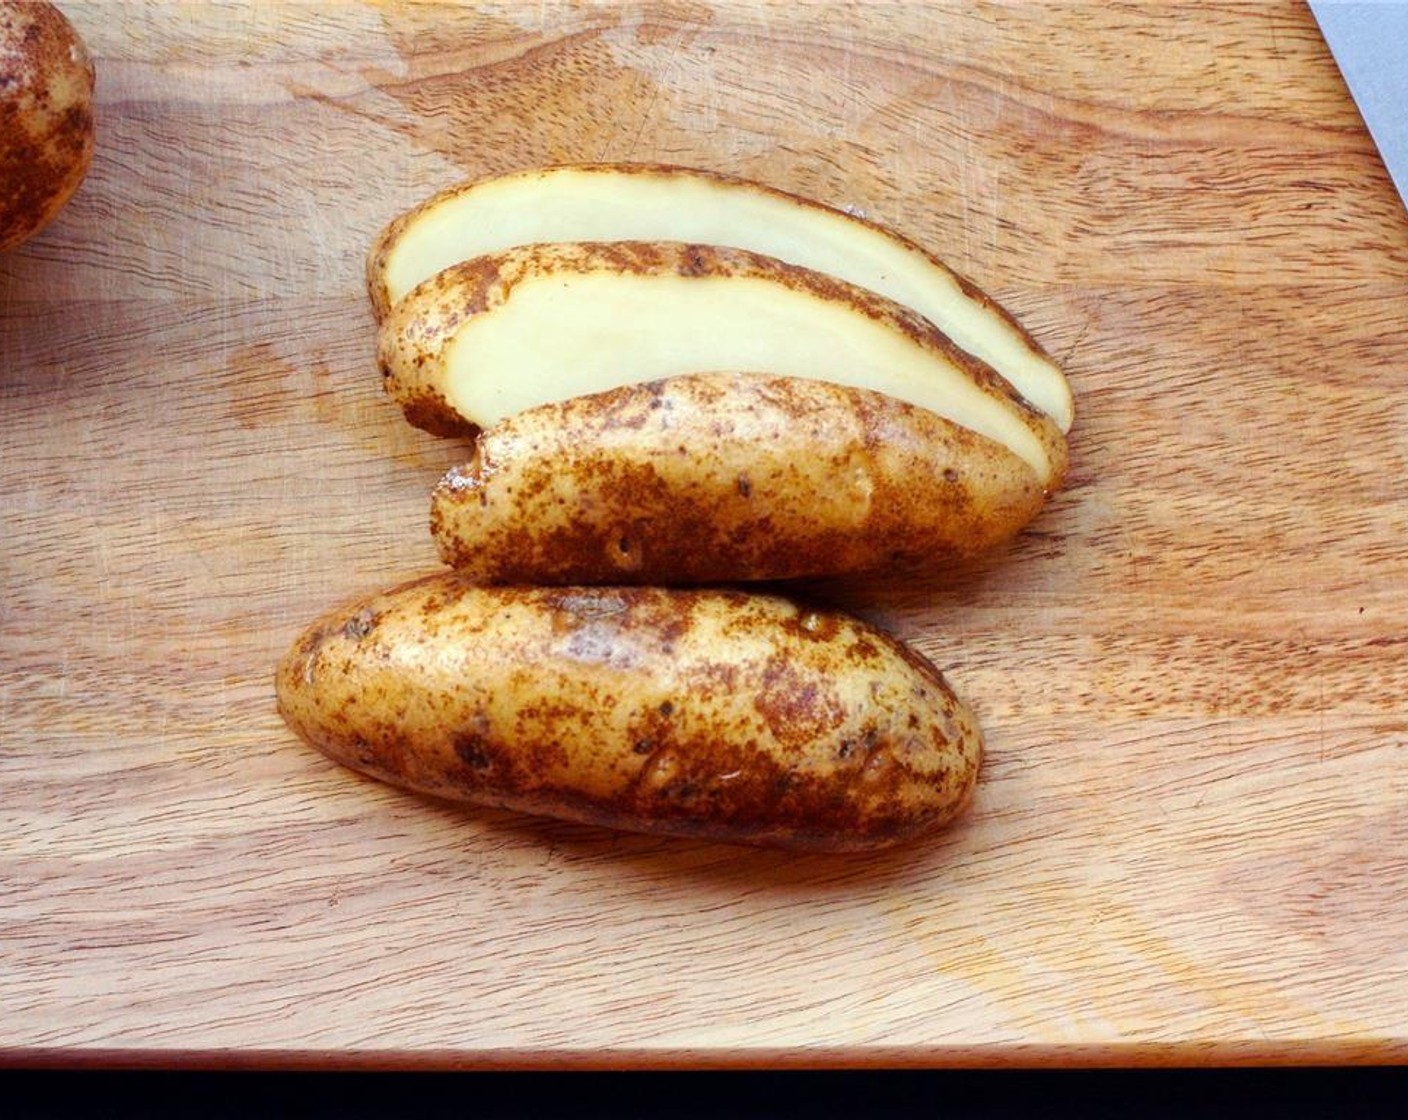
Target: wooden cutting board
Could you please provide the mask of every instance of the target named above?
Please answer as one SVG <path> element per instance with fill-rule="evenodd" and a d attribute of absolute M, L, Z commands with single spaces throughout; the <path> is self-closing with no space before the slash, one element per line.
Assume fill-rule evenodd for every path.
<path fill-rule="evenodd" d="M 871 1064 L 1342 1062 L 1408 1060 L 1408 221 L 1308 11 L 1302 5 L 759 3 L 128 5 L 64 3 L 97 57 L 99 145 L 90 178 L 55 227 L 0 262 L 0 1051 L 4 1060 L 414 1064 Z M 868 857 L 807 857 L 640 837 L 429 804 L 339 769 L 293 739 L 273 710 L 273 664 L 308 619 L 345 598 L 436 567 L 426 523 L 429 486 L 465 449 L 410 429 L 380 393 L 361 269 L 370 239 L 395 213 L 457 179 L 556 161 L 635 159 L 715 167 L 865 212 L 909 234 L 1000 297 L 1067 366 L 1078 400 L 1072 483 L 1015 546 L 955 574 L 808 588 L 893 629 L 935 660 L 982 716 L 990 753 L 971 815 L 933 843 Z"/>

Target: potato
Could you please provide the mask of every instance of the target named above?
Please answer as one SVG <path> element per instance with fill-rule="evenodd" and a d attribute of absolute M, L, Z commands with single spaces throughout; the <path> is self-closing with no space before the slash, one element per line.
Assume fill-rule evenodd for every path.
<path fill-rule="evenodd" d="M 13 248 L 48 226 L 68 201 L 89 170 L 94 146 L 93 94 L 95 77 L 92 61 L 81 38 L 64 16 L 49 3 L 0 5 L 0 251 Z"/>
<path fill-rule="evenodd" d="M 443 559 L 479 581 L 506 583 L 687 583 L 782 579 L 920 567 L 979 552 L 1017 533 L 1043 506 L 1044 490 L 1030 466 L 998 444 L 928 412 L 881 394 L 814 381 L 743 374 L 698 374 L 630 386 L 526 410 L 479 434 L 472 462 L 448 472 L 433 493 L 431 525 Z"/>
<path fill-rule="evenodd" d="M 1002 445 L 1033 468 L 1043 488 L 1057 488 L 1067 466 L 1066 438 L 1054 421 L 1025 401 L 1004 379 L 957 347 L 928 321 L 882 296 L 773 258 L 727 248 L 669 243 L 529 245 L 461 263 L 433 276 L 400 301 L 379 330 L 379 358 L 386 388 L 414 424 L 442 434 L 468 434 L 533 406 L 670 376 L 718 370 L 809 378 L 876 391 L 916 405 Z"/>
<path fill-rule="evenodd" d="M 413 288 L 451 264 L 522 245 L 552 242 L 670 241 L 729 246 L 773 257 L 875 292 L 926 317 L 963 349 L 992 366 L 1026 398 L 1068 432 L 1074 415 L 1071 391 L 1062 371 L 1013 317 L 983 292 L 907 239 L 864 218 L 741 179 L 671 166 L 610 164 L 548 167 L 453 186 L 392 222 L 375 243 L 368 257 L 368 290 L 379 321 Z"/>
<path fill-rule="evenodd" d="M 803 849 L 845 851 L 880 848 L 918 837 L 950 821 L 970 801 L 983 747 L 976 720 L 931 663 L 874 627 L 834 611 L 809 609 L 782 598 L 734 591 L 615 587 L 489 588 L 444 571 L 349 604 L 326 615 L 300 636 L 277 670 L 278 709 L 294 732 L 333 759 L 365 774 L 421 794 L 627 830 Z"/>

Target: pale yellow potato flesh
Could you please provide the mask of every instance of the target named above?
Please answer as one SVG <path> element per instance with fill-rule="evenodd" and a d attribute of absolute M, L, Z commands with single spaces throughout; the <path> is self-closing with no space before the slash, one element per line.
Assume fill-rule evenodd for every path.
<path fill-rule="evenodd" d="M 990 365 L 1065 432 L 1072 424 L 1074 409 L 1071 388 L 1059 367 L 1009 313 L 975 286 L 909 240 L 860 217 L 751 182 L 683 168 L 649 165 L 584 165 L 538 169 L 462 185 L 443 192 L 392 223 L 373 248 L 368 261 L 369 292 L 379 318 L 420 283 L 457 262 L 521 245 L 554 242 L 674 241 L 735 247 L 777 258 L 881 294 L 927 318 L 959 346 Z"/>
<path fill-rule="evenodd" d="M 442 432 L 454 431 L 454 418 L 480 429 L 536 405 L 694 372 L 733 371 L 812 379 L 878 392 L 917 406 L 1001 445 L 1029 465 L 1047 490 L 1058 486 L 1066 467 L 1067 446 L 1058 425 L 912 311 L 865 290 L 765 256 L 718 247 L 662 243 L 530 245 L 462 263 L 436 274 L 400 302 L 381 328 L 379 352 L 387 387 L 415 424 Z"/>

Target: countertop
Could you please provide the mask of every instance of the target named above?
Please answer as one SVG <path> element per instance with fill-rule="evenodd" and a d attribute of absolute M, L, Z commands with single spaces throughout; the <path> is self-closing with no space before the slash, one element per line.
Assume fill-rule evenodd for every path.
<path fill-rule="evenodd" d="M 1302 4 L 762 4 L 694 1 L 652 4 L 62 5 L 96 55 L 98 147 L 90 176 L 57 223 L 0 264 L 0 1062 L 417 1066 L 1031 1065 L 1376 1062 L 1408 1060 L 1408 220 L 1309 12 Z M 934 659 L 983 720 L 989 752 L 971 813 L 935 840 L 872 856 L 802 856 L 624 834 L 430 803 L 342 770 L 293 738 L 273 709 L 273 666 L 303 626 L 335 603 L 438 567 L 426 524 L 430 486 L 466 449 L 409 428 L 379 388 L 362 264 L 374 235 L 401 210 L 461 178 L 581 159 L 663 161 L 720 169 L 866 213 L 915 239 L 1003 301 L 1066 367 L 1078 400 L 1070 483 L 1012 546 L 954 571 L 802 587 L 888 627 Z"/>

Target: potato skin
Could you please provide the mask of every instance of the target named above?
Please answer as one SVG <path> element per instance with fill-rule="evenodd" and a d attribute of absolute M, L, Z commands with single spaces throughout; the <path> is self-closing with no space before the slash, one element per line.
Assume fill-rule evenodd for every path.
<path fill-rule="evenodd" d="M 431 525 L 442 559 L 478 581 L 496 583 L 694 583 L 775 580 L 926 567 L 982 551 L 1017 533 L 1042 507 L 1045 493 L 1031 467 L 997 443 L 920 408 L 878 393 L 795 378 L 719 373 L 674 377 L 528 409 L 480 433 L 472 462 L 448 471 L 432 493 Z"/>
<path fill-rule="evenodd" d="M 57 9 L 46 3 L 0 5 L 0 251 L 11 249 L 45 228 L 58 214 L 87 174 L 94 149 L 93 93 L 95 77 L 91 57 L 75 29 Z"/>
<path fill-rule="evenodd" d="M 422 794 L 627 830 L 808 850 L 851 851 L 892 846 L 940 827 L 966 807 L 977 777 L 983 741 L 974 717 L 930 663 L 881 631 L 849 616 L 743 591 L 638 587 L 492 588 L 445 571 L 348 604 L 317 620 L 295 643 L 276 671 L 279 710 L 294 732 L 333 759 L 370 776 Z"/>

